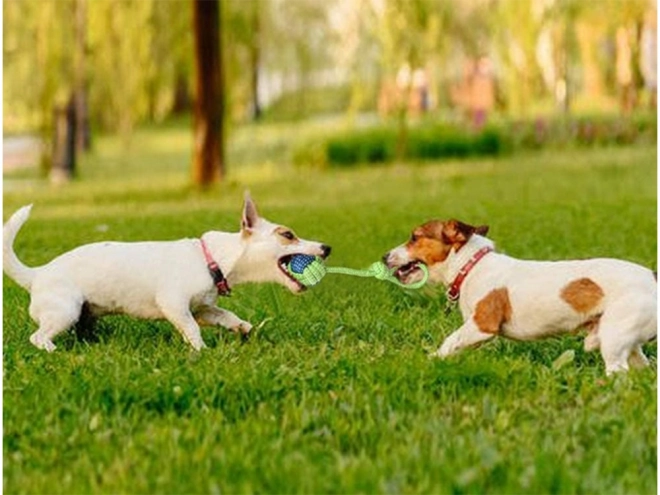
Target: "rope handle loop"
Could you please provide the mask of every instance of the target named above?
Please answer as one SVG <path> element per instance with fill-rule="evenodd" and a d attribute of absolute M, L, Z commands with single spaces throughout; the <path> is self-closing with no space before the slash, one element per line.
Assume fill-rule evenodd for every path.
<path fill-rule="evenodd" d="M 340 267 L 326 267 L 327 273 L 333 273 L 363 277 L 373 277 L 379 280 L 387 281 L 406 289 L 419 289 L 425 285 L 429 277 L 428 268 L 423 264 L 418 264 L 419 268 L 423 273 L 423 278 L 417 282 L 409 284 L 405 284 L 399 281 L 393 274 L 394 270 L 387 267 L 384 263 L 379 261 L 374 263 L 367 268 L 363 270 Z"/>

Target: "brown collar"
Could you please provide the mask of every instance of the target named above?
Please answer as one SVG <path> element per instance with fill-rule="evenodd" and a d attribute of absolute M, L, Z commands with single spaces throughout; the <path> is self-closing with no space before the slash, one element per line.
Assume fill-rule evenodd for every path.
<path fill-rule="evenodd" d="M 489 253 L 493 251 L 493 248 L 489 246 L 485 246 L 476 252 L 464 266 L 461 269 L 447 291 L 447 297 L 452 302 L 458 301 L 460 294 L 460 289 L 463 282 L 469 273 L 480 260 Z"/>
<path fill-rule="evenodd" d="M 206 244 L 202 238 L 200 238 L 201 246 L 207 263 L 207 267 L 215 285 L 219 295 L 224 296 L 230 296 L 231 290 L 226 279 L 219 266 L 213 259 L 211 254 Z"/>

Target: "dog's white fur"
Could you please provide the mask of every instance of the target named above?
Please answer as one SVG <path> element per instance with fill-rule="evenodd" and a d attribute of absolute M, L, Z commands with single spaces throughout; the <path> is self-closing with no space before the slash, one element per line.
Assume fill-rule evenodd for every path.
<path fill-rule="evenodd" d="M 199 325 L 219 325 L 247 336 L 253 326 L 229 311 L 214 306 L 218 295 L 209 272 L 199 239 L 147 242 L 103 242 L 84 245 L 65 253 L 42 266 L 29 268 L 19 260 L 13 249 L 14 238 L 27 219 L 32 205 L 19 209 L 3 227 L 3 260 L 5 273 L 31 294 L 30 315 L 39 326 L 29 339 L 38 348 L 53 351 L 56 347 L 51 340 L 77 323 L 84 303 L 94 317 L 116 312 L 147 319 L 167 319 L 177 328 L 185 340 L 197 350 L 205 347 Z M 246 282 L 277 282 L 296 292 L 303 290 L 302 286 L 286 274 L 280 265 L 281 258 L 298 253 L 327 257 L 331 248 L 320 243 L 296 238 L 288 228 L 276 225 L 260 217 L 252 200 L 246 193 L 240 233 L 209 231 L 201 236 L 231 286 Z"/>
<path fill-rule="evenodd" d="M 459 306 L 465 323 L 446 338 L 434 356 L 445 358 L 465 348 L 476 346 L 498 335 L 519 340 L 530 340 L 585 328 L 589 330 L 585 343 L 585 350 L 600 349 L 608 373 L 628 370 L 629 366 L 642 367 L 649 363 L 642 351 L 643 344 L 657 336 L 657 282 L 652 271 L 633 263 L 615 259 L 596 259 L 565 261 L 530 261 L 516 259 L 493 251 L 481 259 L 465 278 L 460 291 Z M 491 240 L 473 231 L 464 244 L 451 249 L 443 262 L 429 264 L 430 281 L 448 286 L 452 283 L 463 266 L 484 246 L 495 247 Z M 509 321 L 503 321 L 496 332 L 483 332 L 475 321 L 479 302 L 498 289 L 506 289 L 510 313 Z M 561 297 L 562 291 L 574 281 L 588 279 L 602 289 L 602 298 L 594 306 L 583 312 L 579 312 Z M 385 258 L 389 267 L 401 267 L 416 261 L 425 261 L 416 258 L 413 240 L 386 253 Z M 420 270 L 413 270 L 404 276 L 407 284 L 420 278 Z M 484 304 L 479 311 L 488 311 L 488 305 Z"/>

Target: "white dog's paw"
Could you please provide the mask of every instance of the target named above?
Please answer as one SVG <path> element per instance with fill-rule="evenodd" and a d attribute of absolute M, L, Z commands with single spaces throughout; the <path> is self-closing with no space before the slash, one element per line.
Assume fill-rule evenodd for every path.
<path fill-rule="evenodd" d="M 435 357 L 442 359 L 444 359 L 456 353 L 457 351 L 457 347 L 453 339 L 447 338 L 441 345 L 435 353 Z"/>
<path fill-rule="evenodd" d="M 39 332 L 36 332 L 31 335 L 29 339 L 32 344 L 39 349 L 45 350 L 48 352 L 53 352 L 56 348 L 55 344 L 49 339 L 43 335 Z"/>
<path fill-rule="evenodd" d="M 201 337 L 199 340 L 195 340 L 190 342 L 191 346 L 195 349 L 194 350 L 198 352 L 205 348 L 207 348 L 207 346 Z"/>

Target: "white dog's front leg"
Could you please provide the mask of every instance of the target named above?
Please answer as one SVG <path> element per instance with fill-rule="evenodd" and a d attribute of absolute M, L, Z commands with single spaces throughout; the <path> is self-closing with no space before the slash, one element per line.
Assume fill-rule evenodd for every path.
<path fill-rule="evenodd" d="M 232 331 L 245 335 L 249 334 L 253 326 L 248 322 L 241 319 L 230 311 L 212 306 L 206 306 L 195 312 L 195 319 L 202 325 L 222 326 Z"/>
<path fill-rule="evenodd" d="M 202 338 L 199 326 L 193 317 L 187 304 L 179 302 L 172 302 L 162 297 L 158 302 L 164 317 L 173 324 L 182 335 L 186 341 L 192 345 L 195 350 L 199 351 L 206 346 Z"/>
<path fill-rule="evenodd" d="M 493 338 L 495 334 L 481 331 L 471 319 L 466 322 L 458 329 L 447 337 L 437 351 L 431 355 L 434 357 L 445 358 L 460 351 L 465 348 L 473 347 Z"/>

